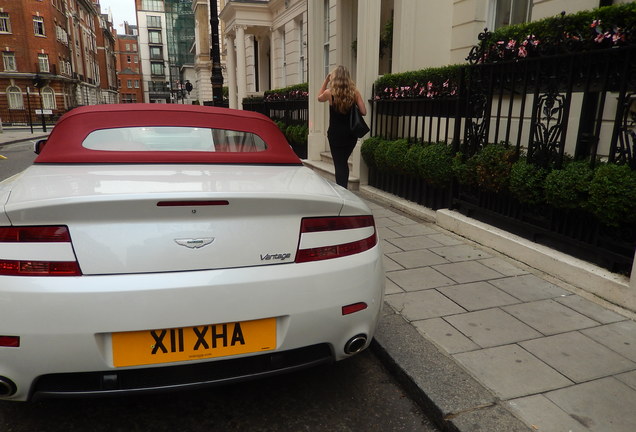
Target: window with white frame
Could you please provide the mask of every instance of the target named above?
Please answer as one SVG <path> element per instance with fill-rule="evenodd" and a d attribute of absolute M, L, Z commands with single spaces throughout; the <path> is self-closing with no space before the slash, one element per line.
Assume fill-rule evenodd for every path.
<path fill-rule="evenodd" d="M 13 52 L 3 52 L 2 55 L 3 59 L 4 71 L 17 71 L 17 66 L 16 62 L 15 53 Z"/>
<path fill-rule="evenodd" d="M 20 110 L 24 109 L 24 105 L 22 91 L 18 87 L 12 86 L 6 89 L 7 97 L 9 108 L 11 110 Z"/>
<path fill-rule="evenodd" d="M 9 14 L 5 12 L 1 12 L 3 13 L 0 13 L 0 33 L 11 33 L 11 26 L 10 21 Z"/>
<path fill-rule="evenodd" d="M 131 88 L 133 87 L 132 84 L 132 80 L 127 80 L 127 88 Z"/>
<path fill-rule="evenodd" d="M 50 87 L 47 86 L 42 89 L 41 92 L 43 109 L 47 109 L 51 110 L 56 109 L 56 105 L 55 94 L 54 90 Z"/>
<path fill-rule="evenodd" d="M 487 28 L 494 30 L 504 26 L 523 23 L 531 20 L 532 0 L 490 0 L 490 16 L 489 18 L 490 24 Z"/>
<path fill-rule="evenodd" d="M 146 10 L 163 12 L 164 10 L 164 5 L 163 0 L 142 0 L 141 10 Z"/>
<path fill-rule="evenodd" d="M 38 59 L 39 71 L 47 73 L 50 72 L 49 59 L 48 55 L 46 54 L 38 54 Z"/>
<path fill-rule="evenodd" d="M 134 87 L 138 89 L 140 87 L 140 83 L 139 80 L 134 80 Z"/>
<path fill-rule="evenodd" d="M 158 44 L 162 43 L 162 40 L 161 31 L 151 30 L 152 31 L 148 31 L 148 35 L 149 43 L 158 43 Z"/>
<path fill-rule="evenodd" d="M 33 16 L 33 20 L 34 34 L 37 36 L 45 36 L 44 18 L 39 16 Z"/>
<path fill-rule="evenodd" d="M 161 63 L 157 62 L 151 62 L 151 75 L 165 75 L 164 68 L 164 64 L 162 61 Z"/>
<path fill-rule="evenodd" d="M 147 18 L 147 27 L 150 28 L 161 28 L 161 18 L 160 16 L 156 16 L 148 15 Z"/>

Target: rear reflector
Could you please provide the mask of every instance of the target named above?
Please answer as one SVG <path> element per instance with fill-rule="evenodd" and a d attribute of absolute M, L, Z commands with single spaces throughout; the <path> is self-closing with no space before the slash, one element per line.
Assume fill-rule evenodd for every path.
<path fill-rule="evenodd" d="M 358 312 L 367 308 L 367 304 L 363 302 L 358 302 L 360 303 L 357 303 L 345 306 L 342 307 L 342 315 L 348 315 L 353 313 Z"/>
<path fill-rule="evenodd" d="M 372 248 L 377 244 L 377 238 L 373 216 L 368 215 L 364 216 L 314 218 L 304 218 L 301 223 L 301 229 L 299 246 L 296 255 L 296 262 L 298 263 L 337 258 L 352 255 L 363 252 Z M 328 244 L 320 244 L 326 242 Z"/>
<path fill-rule="evenodd" d="M 0 347 L 19 347 L 20 345 L 20 337 L 18 336 L 6 336 L 0 335 Z"/>
<path fill-rule="evenodd" d="M 30 227 L 0 227 L 0 276 L 78 276 L 82 274 L 77 261 L 60 261 L 61 255 L 52 252 L 46 244 L 55 243 L 67 243 L 67 245 L 59 245 L 66 251 L 66 259 L 73 255 L 70 235 L 67 226 L 32 226 Z M 31 252 L 26 256 L 16 256 L 16 243 L 28 243 Z M 37 255 L 31 259 L 29 255 Z"/>

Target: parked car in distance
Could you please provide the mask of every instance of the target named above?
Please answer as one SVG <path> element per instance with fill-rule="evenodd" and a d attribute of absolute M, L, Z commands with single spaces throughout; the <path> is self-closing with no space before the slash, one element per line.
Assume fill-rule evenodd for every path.
<path fill-rule="evenodd" d="M 384 274 L 374 219 L 367 205 L 354 194 L 322 178 L 302 165 L 275 124 L 261 114 L 220 108 L 181 105 L 131 104 L 75 108 L 61 118 L 46 141 L 38 144 L 35 164 L 0 184 L 0 399 L 21 401 L 40 398 L 123 394 L 192 388 L 282 373 L 350 357 L 366 348 L 374 335 L 383 302 Z"/>

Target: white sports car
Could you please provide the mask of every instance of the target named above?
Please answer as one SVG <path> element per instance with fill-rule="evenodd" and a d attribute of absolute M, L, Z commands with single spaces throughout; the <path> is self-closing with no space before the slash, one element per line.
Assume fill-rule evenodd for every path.
<path fill-rule="evenodd" d="M 130 104 L 77 108 L 61 118 L 46 141 L 36 146 L 36 162 L 23 172 L 0 183 L 0 399 L 13 400 L 158 391 L 173 388 L 190 388 L 275 374 L 349 357 L 367 347 L 373 336 L 383 303 L 384 275 L 374 220 L 364 201 L 304 167 L 274 123 L 260 114 L 219 108 L 180 105 Z"/>

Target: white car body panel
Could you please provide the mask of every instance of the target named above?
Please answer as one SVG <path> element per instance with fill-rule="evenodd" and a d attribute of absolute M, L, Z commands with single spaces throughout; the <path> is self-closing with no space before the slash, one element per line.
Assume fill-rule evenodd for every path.
<path fill-rule="evenodd" d="M 134 106 L 78 107 L 60 120 L 34 166 L 0 183 L 0 399 L 23 401 L 41 394 L 48 397 L 128 393 L 214 384 L 212 378 L 178 383 L 125 387 L 124 377 L 160 374 L 164 367 L 173 371 L 212 370 L 223 363 L 231 373 L 235 361 L 264 361 L 269 368 L 235 377 L 241 380 L 350 357 L 369 345 L 381 315 L 385 280 L 381 252 L 371 211 L 359 197 L 304 168 L 273 123 L 260 115 L 208 107 L 157 107 L 138 103 Z M 176 361 L 157 353 L 156 364 L 117 362 L 134 366 L 115 367 L 113 333 L 149 332 L 261 320 L 275 318 L 276 343 L 262 351 L 230 355 L 207 352 L 218 357 Z M 164 120 L 173 133 L 184 122 L 192 128 L 223 128 L 217 124 L 231 122 L 228 137 L 256 131 L 268 148 L 237 154 L 221 150 L 216 154 L 196 152 L 127 151 L 126 143 L 117 141 L 116 152 L 82 149 L 82 136 L 92 130 L 117 129 L 121 121 L 138 128 L 143 120 L 160 133 Z M 105 387 L 75 389 L 75 382 L 68 388 L 37 386 L 72 377 L 80 381 L 89 375 Z M 297 353 L 308 354 L 281 368 L 280 359 L 290 360 Z M 134 345 L 150 350 L 146 343 Z M 170 140 L 173 150 L 180 144 Z"/>

